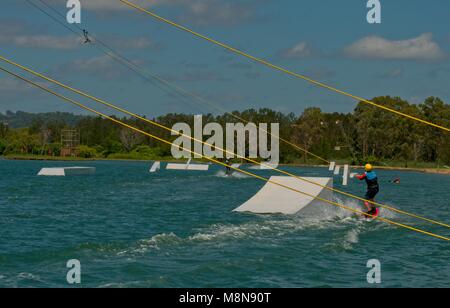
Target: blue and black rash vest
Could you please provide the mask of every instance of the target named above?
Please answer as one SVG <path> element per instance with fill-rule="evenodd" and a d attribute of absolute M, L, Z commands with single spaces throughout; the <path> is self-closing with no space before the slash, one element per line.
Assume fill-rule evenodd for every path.
<path fill-rule="evenodd" d="M 363 179 L 365 180 L 367 184 L 368 190 L 377 189 L 379 189 L 378 178 L 375 172 L 373 171 L 369 171 L 371 172 L 366 172 L 360 176 L 358 176 L 358 179 L 363 180 Z"/>

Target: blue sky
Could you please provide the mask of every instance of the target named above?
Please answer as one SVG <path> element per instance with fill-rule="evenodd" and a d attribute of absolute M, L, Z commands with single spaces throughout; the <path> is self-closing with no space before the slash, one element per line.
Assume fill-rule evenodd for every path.
<path fill-rule="evenodd" d="M 159 14 L 209 36 L 290 69 L 327 83 L 361 97 L 370 98 L 380 95 L 400 96 L 414 103 L 419 103 L 429 96 L 438 96 L 450 103 L 450 2 L 446 0 L 423 1 L 415 0 L 382 1 L 382 23 L 376 26 L 366 22 L 366 0 L 233 0 L 130 0 Z M 82 27 L 152 74 L 160 76 L 187 90 L 198 94 L 227 110 L 268 107 L 285 112 L 301 113 L 306 107 L 317 106 L 326 111 L 350 112 L 355 106 L 355 101 L 313 86 L 230 53 L 135 11 L 114 0 L 82 0 Z M 3 0 L 0 15 L 0 54 L 137 113 L 152 116 L 173 112 L 207 113 L 216 111 L 207 106 L 199 107 L 179 98 L 145 81 L 106 56 L 93 46 L 84 44 L 69 31 L 23 0 Z M 29 87 L 1 73 L 0 78 L 0 112 L 21 110 L 30 112 L 67 111 L 81 113 L 78 109 Z M 62 13 L 66 13 L 66 0 L 42 0 Z M 39 0 L 30 0 L 51 13 Z"/>

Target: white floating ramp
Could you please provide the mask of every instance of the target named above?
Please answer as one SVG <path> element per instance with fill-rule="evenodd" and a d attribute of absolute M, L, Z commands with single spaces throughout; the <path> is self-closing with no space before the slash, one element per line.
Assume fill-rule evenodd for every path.
<path fill-rule="evenodd" d="M 335 162 L 330 162 L 329 169 L 329 171 L 334 171 L 336 164 Z"/>
<path fill-rule="evenodd" d="M 186 164 L 182 164 L 172 163 L 167 164 L 166 169 L 169 170 L 180 170 L 199 171 L 208 171 L 210 165 L 204 164 L 191 164 L 191 160 L 190 158 Z"/>
<path fill-rule="evenodd" d="M 169 163 L 166 168 L 168 170 L 180 170 L 199 171 L 208 171 L 209 169 L 209 165 L 199 164 L 192 164 L 188 165 L 184 164 L 175 164 Z"/>
<path fill-rule="evenodd" d="M 334 175 L 339 175 L 340 173 L 340 168 L 342 168 L 338 165 L 336 165 L 334 171 Z"/>
<path fill-rule="evenodd" d="M 343 186 L 347 186 L 348 185 L 349 173 L 349 166 L 347 163 L 345 166 L 344 164 L 343 180 Z"/>
<path fill-rule="evenodd" d="M 161 165 L 160 161 L 158 161 L 154 162 L 154 163 L 149 171 L 150 173 L 154 173 L 160 170 Z"/>
<path fill-rule="evenodd" d="M 42 168 L 38 174 L 38 176 L 71 176 L 86 175 L 90 175 L 95 174 L 96 170 L 96 168 L 92 167 L 60 167 L 58 168 Z"/>
<path fill-rule="evenodd" d="M 260 214 L 273 214 L 278 213 L 291 215 L 297 213 L 303 209 L 318 206 L 323 206 L 324 202 L 300 193 L 288 189 L 272 183 L 268 182 L 260 191 L 249 200 L 233 211 L 240 212 L 248 212 Z M 322 187 L 301 180 L 293 177 L 283 176 L 271 176 L 270 181 L 307 193 L 312 196 L 331 200 L 332 195 L 331 191 Z M 333 187 L 333 178 L 309 177 L 304 178 L 308 180 L 319 184 L 323 186 Z"/>
<path fill-rule="evenodd" d="M 278 164 L 270 162 L 261 162 L 261 165 L 259 167 L 260 170 L 272 170 L 278 168 Z"/>

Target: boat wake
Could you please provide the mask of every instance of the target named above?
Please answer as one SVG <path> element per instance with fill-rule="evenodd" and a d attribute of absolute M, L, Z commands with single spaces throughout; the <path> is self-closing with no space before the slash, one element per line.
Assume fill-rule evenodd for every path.
<path fill-rule="evenodd" d="M 152 251 L 170 250 L 195 245 L 213 244 L 222 245 L 237 243 L 241 240 L 280 242 L 278 241 L 287 236 L 294 238 L 298 235 L 304 237 L 307 232 L 314 232 L 322 230 L 328 230 L 322 237 L 327 238 L 328 234 L 339 235 L 324 245 L 337 246 L 347 250 L 358 244 L 360 235 L 366 232 L 370 232 L 390 227 L 382 222 L 375 221 L 369 222 L 348 210 L 331 206 L 322 208 L 319 215 L 311 216 L 294 215 L 290 216 L 278 215 L 252 215 L 256 219 L 240 224 L 213 224 L 204 228 L 194 229 L 194 233 L 185 237 L 181 237 L 174 233 L 162 233 L 138 242 L 129 249 L 121 251 L 116 255 L 143 254 Z M 363 210 L 359 202 L 351 200 L 343 201 L 335 197 L 335 202 L 359 211 Z M 381 216 L 391 219 L 395 218 L 395 214 L 381 208 Z"/>

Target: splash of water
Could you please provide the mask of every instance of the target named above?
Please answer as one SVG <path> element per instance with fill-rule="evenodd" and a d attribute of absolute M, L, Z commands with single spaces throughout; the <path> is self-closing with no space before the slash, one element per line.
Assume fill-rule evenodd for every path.
<path fill-rule="evenodd" d="M 247 175 L 237 171 L 232 172 L 230 175 L 227 175 L 225 171 L 221 170 L 215 174 L 216 177 L 227 178 L 245 179 L 251 178 Z"/>

